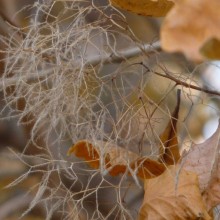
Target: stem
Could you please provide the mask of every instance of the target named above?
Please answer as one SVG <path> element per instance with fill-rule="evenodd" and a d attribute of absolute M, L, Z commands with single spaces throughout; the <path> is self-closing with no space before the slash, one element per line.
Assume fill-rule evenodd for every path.
<path fill-rule="evenodd" d="M 101 59 L 103 64 L 110 63 L 114 63 L 121 62 L 130 58 L 135 57 L 142 53 L 142 52 L 147 54 L 148 55 L 160 50 L 160 42 L 158 41 L 152 44 L 147 44 L 142 47 L 137 47 L 129 48 L 125 50 L 119 51 L 118 53 L 112 54 L 108 54 L 103 57 L 97 56 L 91 58 L 91 59 L 85 64 L 94 66 L 100 63 Z"/>
<path fill-rule="evenodd" d="M 155 74 L 164 78 L 170 79 L 171 80 L 175 82 L 177 87 L 177 85 L 179 85 L 184 86 L 184 87 L 192 89 L 203 92 L 213 95 L 215 95 L 220 96 L 220 92 L 219 92 L 212 90 L 207 89 L 197 86 L 187 83 L 178 79 L 166 72 L 164 73 L 166 74 L 162 74 L 156 71 L 151 71 Z M 150 71 L 150 70 L 145 64 L 141 63 L 138 63 L 143 66 L 148 70 Z"/>

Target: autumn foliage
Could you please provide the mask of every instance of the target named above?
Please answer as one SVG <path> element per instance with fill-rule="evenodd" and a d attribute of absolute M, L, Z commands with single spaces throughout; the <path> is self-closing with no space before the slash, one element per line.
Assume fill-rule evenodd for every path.
<path fill-rule="evenodd" d="M 21 212 L 22 217 L 38 208 L 43 209 L 42 214 L 47 220 L 66 219 L 74 219 L 104 220 L 108 219 L 129 220 L 212 220 L 216 215 L 215 210 L 220 204 L 220 119 L 217 129 L 211 137 L 201 143 L 195 141 L 192 130 L 202 129 L 200 119 L 205 124 L 208 118 L 197 117 L 200 105 L 206 111 L 215 110 L 215 122 L 219 115 L 219 102 L 220 92 L 208 85 L 200 73 L 214 60 L 220 58 L 220 31 L 219 0 L 49 0 L 35 0 L 23 9 L 28 11 L 28 21 L 14 22 L 0 11 L 0 19 L 7 27 L 5 33 L 0 36 L 0 43 L 5 47 L 0 49 L 2 66 L 1 84 L 2 106 L 3 120 L 16 119 L 16 123 L 23 128 L 25 140 L 18 149 L 8 152 L 25 165 L 16 177 L 7 187 L 13 187 L 28 182 L 25 193 L 30 191 L 30 198 L 26 197 L 25 210 Z M 1 211 L 5 206 L 0 203 L 0 219 L 2 215 Z M 15 210 L 17 204 L 13 202 Z"/>
<path fill-rule="evenodd" d="M 157 160 L 153 160 L 146 157 L 140 157 L 136 154 L 126 150 L 118 146 L 113 145 L 100 141 L 92 143 L 88 140 L 82 140 L 73 145 L 68 152 L 69 155 L 74 153 L 76 157 L 82 158 L 91 168 L 98 169 L 101 165 L 101 151 L 104 151 L 104 169 L 108 171 L 109 175 L 114 176 L 121 174 L 125 174 L 130 175 L 134 173 L 145 182 L 145 198 L 139 214 L 139 219 L 195 219 L 199 218 L 207 220 L 211 219 L 208 213 L 213 208 L 220 203 L 220 181 L 220 161 L 218 156 L 220 149 L 219 139 L 220 135 L 220 126 L 212 137 L 202 144 L 194 144 L 188 152 L 184 151 L 180 157 L 176 126 L 178 119 L 178 114 L 180 103 L 180 93 L 178 93 L 178 98 L 177 105 L 172 115 L 171 119 L 161 137 L 163 152 L 162 156 Z"/>
<path fill-rule="evenodd" d="M 150 219 L 162 219 L 201 219 L 208 220 L 213 218 L 211 212 L 216 205 L 220 204 L 220 162 L 219 158 L 220 146 L 219 142 L 220 132 L 220 126 L 217 130 L 214 135 L 202 144 L 194 144 L 189 151 L 184 150 L 181 155 L 179 151 L 180 147 L 178 143 L 177 133 L 178 114 L 180 106 L 180 93 L 178 90 L 177 105 L 165 130 L 160 136 L 161 146 L 161 156 L 156 160 L 140 156 L 119 146 L 100 141 L 80 140 L 70 148 L 68 154 L 75 154 L 75 156 L 82 159 L 91 167 L 95 169 L 102 167 L 112 176 L 123 175 L 135 175 L 144 181 L 144 185 L 145 193 L 143 203 L 139 213 L 139 220 Z M 172 52 L 182 52 L 189 59 L 196 61 L 201 61 L 208 58 L 215 59 L 219 58 L 220 32 L 218 31 L 220 22 L 218 9 L 220 8 L 220 3 L 216 0 L 210 2 L 206 0 L 182 0 L 176 1 L 172 0 L 163 0 L 153 1 L 149 0 L 133 1 L 132 0 L 126 1 L 111 0 L 112 5 L 121 9 L 146 16 L 166 16 L 161 29 L 161 39 L 162 47 L 165 51 Z M 100 161 L 103 156 L 104 162 Z"/>
<path fill-rule="evenodd" d="M 220 21 L 219 12 L 220 2 L 217 0 L 210 1 L 206 0 L 197 0 L 193 1 L 189 0 L 147 0 L 135 1 L 131 0 L 127 1 L 111 0 L 113 5 L 129 11 L 146 16 L 166 16 L 161 29 L 161 43 L 164 50 L 170 52 L 182 52 L 190 59 L 200 61 L 207 58 L 212 59 L 220 59 L 219 49 L 220 51 L 220 38 L 219 25 Z"/>

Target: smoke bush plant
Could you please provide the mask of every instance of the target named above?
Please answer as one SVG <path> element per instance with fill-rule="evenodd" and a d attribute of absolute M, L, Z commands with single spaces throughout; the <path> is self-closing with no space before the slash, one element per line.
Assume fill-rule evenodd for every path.
<path fill-rule="evenodd" d="M 7 105 L 10 109 L 9 118 L 17 116 L 19 124 L 31 125 L 30 139 L 20 157 L 29 167 L 28 171 L 11 185 L 18 183 L 33 173 L 42 173 L 42 181 L 36 186 L 37 192 L 30 206 L 25 214 L 38 204 L 44 204 L 46 212 L 47 219 L 51 219 L 55 211 L 59 214 L 61 219 L 92 219 L 134 219 L 137 215 L 143 193 L 140 187 L 141 184 L 135 176 L 129 178 L 124 175 L 120 177 L 110 177 L 101 165 L 100 170 L 91 170 L 82 162 L 76 158 L 70 158 L 66 156 L 68 148 L 79 140 L 86 139 L 94 142 L 98 140 L 106 143 L 118 145 L 141 155 L 147 155 L 154 158 L 159 156 L 157 147 L 159 139 L 159 135 L 154 127 L 158 119 L 153 115 L 158 109 L 168 115 L 169 114 L 150 98 L 145 91 L 150 82 L 150 78 L 154 73 L 150 64 L 159 58 L 154 44 L 147 47 L 137 39 L 130 29 L 124 16 L 107 2 L 103 1 L 62 0 L 38 1 L 30 7 L 33 15 L 30 19 L 29 26 L 22 28 L 14 28 L 14 34 L 9 37 L 1 37 L 2 42 L 6 45 L 5 58 L 5 69 L 2 78 L 2 88 Z M 27 155 L 25 151 L 33 144 L 39 151 L 38 155 Z M 170 90 L 157 88 L 158 92 L 165 95 L 161 101 L 174 89 L 175 83 Z M 156 62 L 158 68 L 162 71 L 167 71 L 161 64 Z M 187 77 L 181 76 L 184 82 Z M 148 54 L 153 54 L 151 59 Z M 104 146 L 101 151 L 106 151 Z M 129 58 L 135 56 L 134 60 Z"/>

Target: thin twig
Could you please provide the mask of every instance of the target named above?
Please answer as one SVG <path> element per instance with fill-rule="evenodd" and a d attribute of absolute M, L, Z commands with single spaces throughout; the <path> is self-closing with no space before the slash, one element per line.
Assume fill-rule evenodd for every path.
<path fill-rule="evenodd" d="M 175 82 L 177 87 L 177 85 L 180 85 L 187 88 L 192 89 L 206 93 L 213 95 L 215 95 L 220 96 L 220 92 L 219 92 L 212 90 L 207 89 L 197 86 L 190 84 L 186 82 L 182 81 L 178 79 L 166 72 L 165 74 L 160 73 L 156 71 L 151 71 L 146 65 L 142 63 L 137 63 L 143 66 L 149 71 L 153 72 L 155 74 L 164 78 L 170 79 L 171 80 Z"/>
<path fill-rule="evenodd" d="M 143 52 L 149 55 L 155 52 L 156 51 L 160 50 L 160 42 L 156 42 L 152 44 L 148 44 L 141 47 L 137 47 L 129 48 L 125 50 L 122 50 L 114 54 L 113 53 L 109 54 L 91 57 L 88 60 L 85 64 L 85 66 L 95 66 L 99 64 L 100 63 L 104 64 L 111 63 L 121 62 L 127 59 L 137 56 Z M 21 81 L 28 82 L 38 80 L 41 78 L 45 78 L 52 73 L 53 73 L 53 68 L 52 68 L 45 71 L 45 70 L 41 73 L 26 75 L 22 77 L 13 77 L 6 79 L 5 78 L 0 81 L 0 90 L 7 87 L 15 85 Z"/>
<path fill-rule="evenodd" d="M 121 62 L 130 58 L 135 57 L 141 54 L 142 51 L 149 55 L 155 52 L 156 51 L 160 50 L 160 42 L 158 41 L 152 44 L 147 44 L 142 47 L 135 47 L 129 48 L 125 50 L 119 51 L 118 53 L 112 54 L 108 54 L 104 56 L 100 55 L 101 56 L 90 57 L 92 58 L 85 63 L 88 65 L 94 66 L 100 63 L 100 61 L 105 64 L 108 63 L 114 63 Z"/>

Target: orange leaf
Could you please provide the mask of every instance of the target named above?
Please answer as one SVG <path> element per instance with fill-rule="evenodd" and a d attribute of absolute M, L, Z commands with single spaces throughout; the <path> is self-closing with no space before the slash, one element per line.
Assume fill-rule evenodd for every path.
<path fill-rule="evenodd" d="M 208 213 L 202 199 L 198 184 L 198 179 L 196 174 L 182 170 L 179 173 L 179 167 L 170 166 L 163 174 L 155 178 L 149 180 L 145 180 L 145 193 L 143 203 L 139 213 L 139 220 L 180 220 L 191 219 L 212 220 Z"/>
<path fill-rule="evenodd" d="M 220 21 L 219 11 L 220 5 L 220 0 L 214 0 L 210 1 L 206 0 L 180 0 L 176 1 L 174 6 L 171 10 L 166 17 L 163 25 L 161 31 L 161 43 L 163 49 L 169 52 L 181 52 L 185 54 L 188 58 L 193 60 L 200 61 L 207 57 L 210 58 L 218 58 L 218 54 L 214 52 L 220 50 L 220 31 L 219 27 Z M 211 53 L 209 44 L 208 49 L 203 47 L 207 42 L 214 38 L 218 43 L 214 44 L 219 48 L 213 48 L 213 54 Z M 202 50 L 202 54 L 200 53 Z"/>
<path fill-rule="evenodd" d="M 89 165 L 91 167 L 96 169 L 100 167 L 100 157 L 103 156 L 105 169 L 109 171 L 110 175 L 115 176 L 120 174 L 121 173 L 125 173 L 130 162 L 137 159 L 138 155 L 130 151 L 128 151 L 122 148 L 106 142 L 101 141 L 97 141 L 93 144 L 86 140 L 81 140 L 69 149 L 68 154 L 74 153 L 77 157 L 84 159 Z"/>
<path fill-rule="evenodd" d="M 160 158 L 162 162 L 164 162 L 169 165 L 173 165 L 173 164 L 177 163 L 180 157 L 179 149 L 178 145 L 177 132 L 176 133 L 177 127 L 178 116 L 180 104 L 180 90 L 177 90 L 177 104 L 175 109 L 173 113 L 170 121 L 167 126 L 165 130 L 160 137 L 160 139 L 162 143 L 162 147 L 163 147 L 165 151 L 161 158 Z"/>
<path fill-rule="evenodd" d="M 113 176 L 117 176 L 117 175 L 126 173 L 129 167 L 131 172 L 136 172 L 137 176 L 141 178 L 147 179 L 155 177 L 163 173 L 166 169 L 165 165 L 156 161 L 150 159 L 146 157 L 140 157 L 136 154 L 132 152 L 115 145 L 105 142 L 101 141 L 97 141 L 93 144 L 86 140 L 81 140 L 69 149 L 68 154 L 74 153 L 76 157 L 83 158 L 87 164 L 92 168 L 96 169 L 100 167 L 100 157 L 103 156 L 104 160 L 104 166 L 106 170 L 108 170 L 109 174 Z M 132 174 L 129 171 L 128 174 Z"/>
<path fill-rule="evenodd" d="M 115 176 L 126 172 L 130 163 L 138 158 L 138 155 L 121 147 L 114 145 L 106 143 L 107 142 L 98 141 L 99 146 L 103 148 L 104 152 L 105 163 L 105 167 L 109 172 L 110 175 Z"/>
<path fill-rule="evenodd" d="M 141 157 L 143 158 L 139 158 L 131 164 L 131 167 L 133 170 L 138 169 L 137 176 L 144 179 L 148 179 L 159 176 L 160 175 L 164 172 L 166 168 L 164 164 L 157 161 L 155 161 L 145 157 Z"/>
<path fill-rule="evenodd" d="M 139 15 L 150 16 L 160 17 L 161 16 L 165 16 L 169 10 L 170 10 L 173 5 L 173 0 L 110 0 L 111 4 L 116 7 L 118 7 L 124 10 L 130 11 Z"/>
<path fill-rule="evenodd" d="M 90 166 L 91 167 L 95 169 L 99 168 L 100 164 L 99 157 L 100 159 L 99 152 L 93 146 L 92 144 L 84 140 L 82 140 L 78 142 L 73 146 L 69 149 L 68 154 L 69 155 L 73 153 L 74 153 L 76 157 L 83 158 Z"/>

